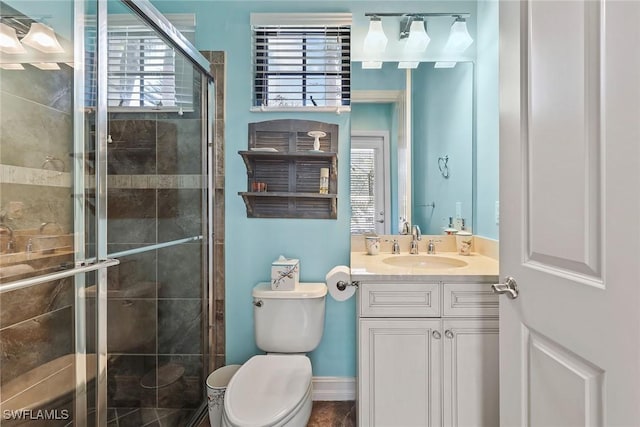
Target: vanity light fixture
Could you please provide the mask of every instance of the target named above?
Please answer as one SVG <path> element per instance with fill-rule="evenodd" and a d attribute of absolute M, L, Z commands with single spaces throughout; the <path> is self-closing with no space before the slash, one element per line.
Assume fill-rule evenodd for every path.
<path fill-rule="evenodd" d="M 418 67 L 419 65 L 419 61 L 399 61 L 398 64 L 398 69 L 414 69 Z"/>
<path fill-rule="evenodd" d="M 400 40 L 405 40 L 402 57 L 398 63 L 398 68 L 417 68 L 420 62 L 424 61 L 422 53 L 426 50 L 431 40 L 427 32 L 426 18 L 455 18 L 444 50 L 445 58 L 452 54 L 460 54 L 474 42 L 467 29 L 466 20 L 471 15 L 467 12 L 365 12 L 365 17 L 370 17 L 369 29 L 364 41 L 363 57 L 367 58 L 362 61 L 362 69 L 381 68 L 383 61 L 381 56 L 387 44 L 387 39 L 382 28 L 381 17 L 400 17 Z M 455 67 L 455 62 L 447 61 L 440 64 L 435 68 Z"/>
<path fill-rule="evenodd" d="M 31 63 L 33 66 L 42 70 L 59 70 L 61 69 L 59 65 L 56 63 L 52 63 L 44 62 L 42 63 Z"/>
<path fill-rule="evenodd" d="M 457 63 L 456 61 L 439 61 L 434 64 L 434 68 L 454 68 Z"/>
<path fill-rule="evenodd" d="M 426 30 L 426 25 L 423 17 L 419 16 L 411 16 L 404 19 L 401 24 L 401 28 L 400 39 L 406 38 L 404 49 L 405 53 L 411 54 L 424 52 L 430 42 L 430 38 Z M 402 28 L 406 28 L 407 25 L 409 27 L 409 31 L 403 31 Z"/>
<path fill-rule="evenodd" d="M 362 68 L 365 69 L 378 69 L 382 68 L 383 61 L 363 61 L 362 64 Z"/>
<path fill-rule="evenodd" d="M 430 37 L 427 35 L 424 18 L 419 16 L 410 16 L 403 19 L 401 26 L 400 39 L 406 38 L 404 49 L 404 55 L 407 59 L 398 63 L 398 69 L 404 69 L 411 68 L 413 69 L 418 67 L 420 61 L 410 60 L 425 51 L 430 41 Z"/>
<path fill-rule="evenodd" d="M 444 51 L 448 53 L 462 53 L 473 43 L 473 39 L 470 35 L 468 31 L 465 18 L 457 16 L 451 27 L 449 37 L 445 46 Z"/>
<path fill-rule="evenodd" d="M 35 22 L 31 24 L 29 31 L 22 40 L 23 43 L 33 48 L 45 53 L 63 53 L 64 50 L 58 41 L 54 31 L 50 26 Z"/>
<path fill-rule="evenodd" d="M 22 64 L 18 63 L 9 63 L 5 64 L 0 64 L 0 68 L 6 70 L 24 70 L 24 66 Z"/>
<path fill-rule="evenodd" d="M 4 53 L 11 54 L 15 54 L 26 53 L 26 49 L 22 45 L 18 39 L 15 28 L 12 27 L 3 23 L 0 23 L 0 51 Z"/>
<path fill-rule="evenodd" d="M 364 40 L 363 51 L 368 58 L 372 58 L 372 61 L 367 61 L 370 68 L 382 68 L 382 61 L 379 60 L 385 50 L 388 40 L 383 30 L 381 18 L 377 16 L 371 16 L 369 26 L 369 28 Z M 364 67 L 364 61 L 363 63 L 363 69 Z"/>

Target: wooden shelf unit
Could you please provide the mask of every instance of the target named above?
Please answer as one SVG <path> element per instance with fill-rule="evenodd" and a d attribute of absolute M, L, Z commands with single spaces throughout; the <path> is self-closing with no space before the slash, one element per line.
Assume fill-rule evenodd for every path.
<path fill-rule="evenodd" d="M 238 152 L 243 159 L 247 170 L 247 191 L 238 193 L 244 200 L 247 210 L 247 216 L 255 218 L 288 218 L 337 219 L 337 173 L 338 125 L 302 120 L 275 120 L 249 124 L 249 150 Z M 329 168 L 329 194 L 319 194 L 320 168 Z M 314 139 L 306 134 L 312 130 L 323 130 L 327 135 L 319 140 L 321 152 L 312 152 Z M 267 184 L 267 192 L 251 192 L 252 182 L 263 182 Z M 267 148 L 273 148 L 279 151 L 254 151 L 250 148 Z"/>

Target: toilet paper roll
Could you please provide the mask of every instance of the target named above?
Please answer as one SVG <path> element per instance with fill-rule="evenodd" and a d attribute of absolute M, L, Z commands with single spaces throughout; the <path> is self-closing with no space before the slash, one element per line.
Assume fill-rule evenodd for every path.
<path fill-rule="evenodd" d="M 356 290 L 356 286 L 348 286 L 342 291 L 338 289 L 338 282 L 344 282 L 348 284 L 351 284 L 350 268 L 347 266 L 336 266 L 327 273 L 326 278 L 326 282 L 330 295 L 337 301 L 344 301 L 353 296 Z"/>

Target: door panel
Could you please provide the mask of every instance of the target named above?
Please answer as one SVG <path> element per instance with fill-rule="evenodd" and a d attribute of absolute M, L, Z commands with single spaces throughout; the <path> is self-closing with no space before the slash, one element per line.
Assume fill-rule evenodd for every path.
<path fill-rule="evenodd" d="M 601 179 L 599 157 L 601 146 L 600 130 L 602 117 L 600 108 L 601 90 L 600 80 L 601 68 L 599 38 L 601 31 L 599 2 L 540 2 L 532 1 L 528 3 L 529 24 L 528 51 L 528 149 L 524 152 L 526 169 L 523 168 L 525 187 L 524 199 L 528 204 L 525 216 L 527 237 L 524 243 L 528 249 L 528 260 L 552 275 L 556 270 L 590 276 L 599 282 L 601 259 Z M 563 69 L 562 76 L 557 75 L 559 66 Z M 560 220 L 560 216 L 571 220 Z"/>
<path fill-rule="evenodd" d="M 640 44 L 640 1 L 598 1 L 526 2 L 500 2 L 500 197 L 501 201 L 500 258 L 501 277 L 512 276 L 518 281 L 519 295 L 514 301 L 500 296 L 500 425 L 505 426 L 563 426 L 640 425 L 640 365 L 640 315 L 637 309 L 640 291 L 635 285 L 640 279 L 640 232 L 637 221 L 640 216 L 640 120 L 640 51 L 628 47 Z"/>
<path fill-rule="evenodd" d="M 530 426 L 550 426 L 554 425 L 563 426 L 598 425 L 602 423 L 602 403 L 604 380 L 604 372 L 576 355 L 568 351 L 562 346 L 532 331 L 524 330 L 526 352 L 529 356 L 525 383 L 527 399 L 530 403 L 529 413 Z"/>

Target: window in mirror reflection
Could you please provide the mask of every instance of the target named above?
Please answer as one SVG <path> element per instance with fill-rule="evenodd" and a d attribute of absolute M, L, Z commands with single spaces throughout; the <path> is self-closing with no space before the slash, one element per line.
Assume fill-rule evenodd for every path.
<path fill-rule="evenodd" d="M 358 136 L 352 135 L 351 144 L 350 186 L 351 190 L 351 234 L 374 233 L 383 234 L 388 233 L 389 228 L 388 209 L 387 210 L 389 190 L 388 192 L 389 178 L 385 168 L 384 149 L 385 138 L 381 135 L 362 135 Z"/>

